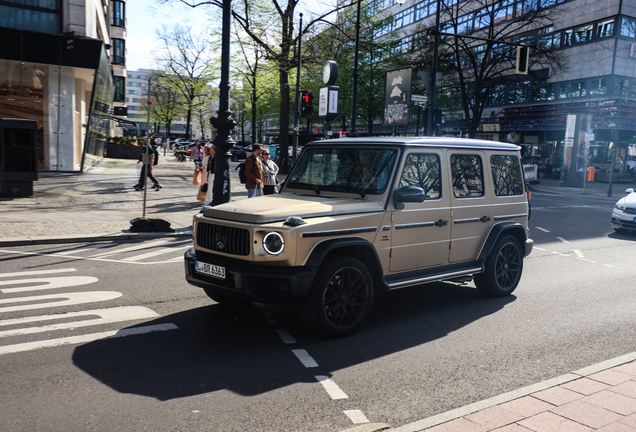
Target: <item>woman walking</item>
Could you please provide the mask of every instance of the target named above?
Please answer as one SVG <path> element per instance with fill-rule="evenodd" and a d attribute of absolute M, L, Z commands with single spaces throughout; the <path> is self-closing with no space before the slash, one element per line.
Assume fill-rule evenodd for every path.
<path fill-rule="evenodd" d="M 214 176 L 215 150 L 214 146 L 210 145 L 206 145 L 203 149 L 202 168 L 201 185 L 198 192 L 197 199 L 204 202 L 204 205 L 209 205 L 211 201 Z"/>
<path fill-rule="evenodd" d="M 270 155 L 269 150 L 263 149 L 261 155 L 262 159 L 263 179 L 263 189 L 264 195 L 274 194 L 276 192 L 275 188 L 277 183 L 276 180 L 276 176 L 279 170 L 279 168 L 275 162 L 270 159 Z"/>

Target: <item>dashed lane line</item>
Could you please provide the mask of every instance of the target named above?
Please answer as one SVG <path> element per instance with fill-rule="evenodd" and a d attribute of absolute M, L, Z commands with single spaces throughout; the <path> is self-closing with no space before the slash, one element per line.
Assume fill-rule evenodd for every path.
<path fill-rule="evenodd" d="M 290 333 L 283 329 L 276 329 L 276 331 L 285 344 L 295 344 L 296 342 L 295 338 L 292 337 Z"/>
<path fill-rule="evenodd" d="M 369 421 L 363 413 L 359 410 L 345 410 L 344 412 L 350 419 L 354 424 L 358 424 L 369 423 Z"/>
<path fill-rule="evenodd" d="M 316 361 L 310 356 L 306 350 L 302 349 L 294 349 L 292 351 L 306 368 L 309 368 L 318 367 L 318 365 Z"/>
<path fill-rule="evenodd" d="M 549 233 L 550 231 L 541 227 L 534 227 L 537 229 L 544 232 Z"/>
<path fill-rule="evenodd" d="M 331 398 L 335 400 L 344 399 L 349 399 L 345 392 L 341 390 L 339 386 L 331 379 L 327 376 L 323 375 L 317 375 L 315 378 L 319 381 L 325 390 Z"/>
<path fill-rule="evenodd" d="M 562 242 L 566 244 L 567 244 L 571 243 L 565 239 L 561 237 L 557 237 L 559 236 L 555 237 Z"/>

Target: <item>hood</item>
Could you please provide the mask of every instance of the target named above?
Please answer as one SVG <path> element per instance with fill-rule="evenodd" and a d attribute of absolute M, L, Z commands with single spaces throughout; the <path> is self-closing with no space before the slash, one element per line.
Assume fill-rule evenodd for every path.
<path fill-rule="evenodd" d="M 634 192 L 620 199 L 617 203 L 617 205 L 624 205 L 631 208 L 636 208 L 636 192 Z"/>
<path fill-rule="evenodd" d="M 338 197 L 328 197 L 288 194 L 277 194 L 229 202 L 209 209 L 204 213 L 206 217 L 250 223 L 261 224 L 286 220 L 290 216 L 299 216 L 306 218 L 325 216 L 333 216 L 345 214 L 375 212 L 384 212 L 383 204 L 377 201 Z"/>

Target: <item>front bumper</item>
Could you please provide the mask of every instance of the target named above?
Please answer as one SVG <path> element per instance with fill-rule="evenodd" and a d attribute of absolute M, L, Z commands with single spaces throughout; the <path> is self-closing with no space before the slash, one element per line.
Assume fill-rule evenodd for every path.
<path fill-rule="evenodd" d="M 193 285 L 242 298 L 255 302 L 288 304 L 299 302 L 308 295 L 316 270 L 312 267 L 282 267 L 263 264 L 257 265 L 251 262 L 224 257 L 197 251 L 193 247 L 184 253 L 186 281 Z M 226 278 L 222 279 L 195 272 L 195 260 L 224 267 Z"/>
<path fill-rule="evenodd" d="M 525 243 L 524 257 L 525 257 L 529 256 L 533 249 L 534 243 L 534 242 L 532 239 L 528 238 Z"/>
<path fill-rule="evenodd" d="M 636 230 L 636 215 L 632 214 L 618 212 L 614 210 L 612 214 L 611 223 L 611 227 L 617 229 Z"/>

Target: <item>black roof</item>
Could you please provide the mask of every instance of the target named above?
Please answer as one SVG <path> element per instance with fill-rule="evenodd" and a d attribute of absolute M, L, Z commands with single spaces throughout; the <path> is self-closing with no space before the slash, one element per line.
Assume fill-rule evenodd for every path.
<path fill-rule="evenodd" d="M 385 145 L 406 146 L 439 147 L 489 150 L 510 151 L 519 151 L 521 147 L 515 144 L 511 144 L 493 141 L 463 138 L 431 137 L 362 137 L 360 138 L 342 138 L 327 140 L 314 141 L 308 144 L 312 146 L 316 145 L 321 146 L 369 145 L 378 146 Z"/>

